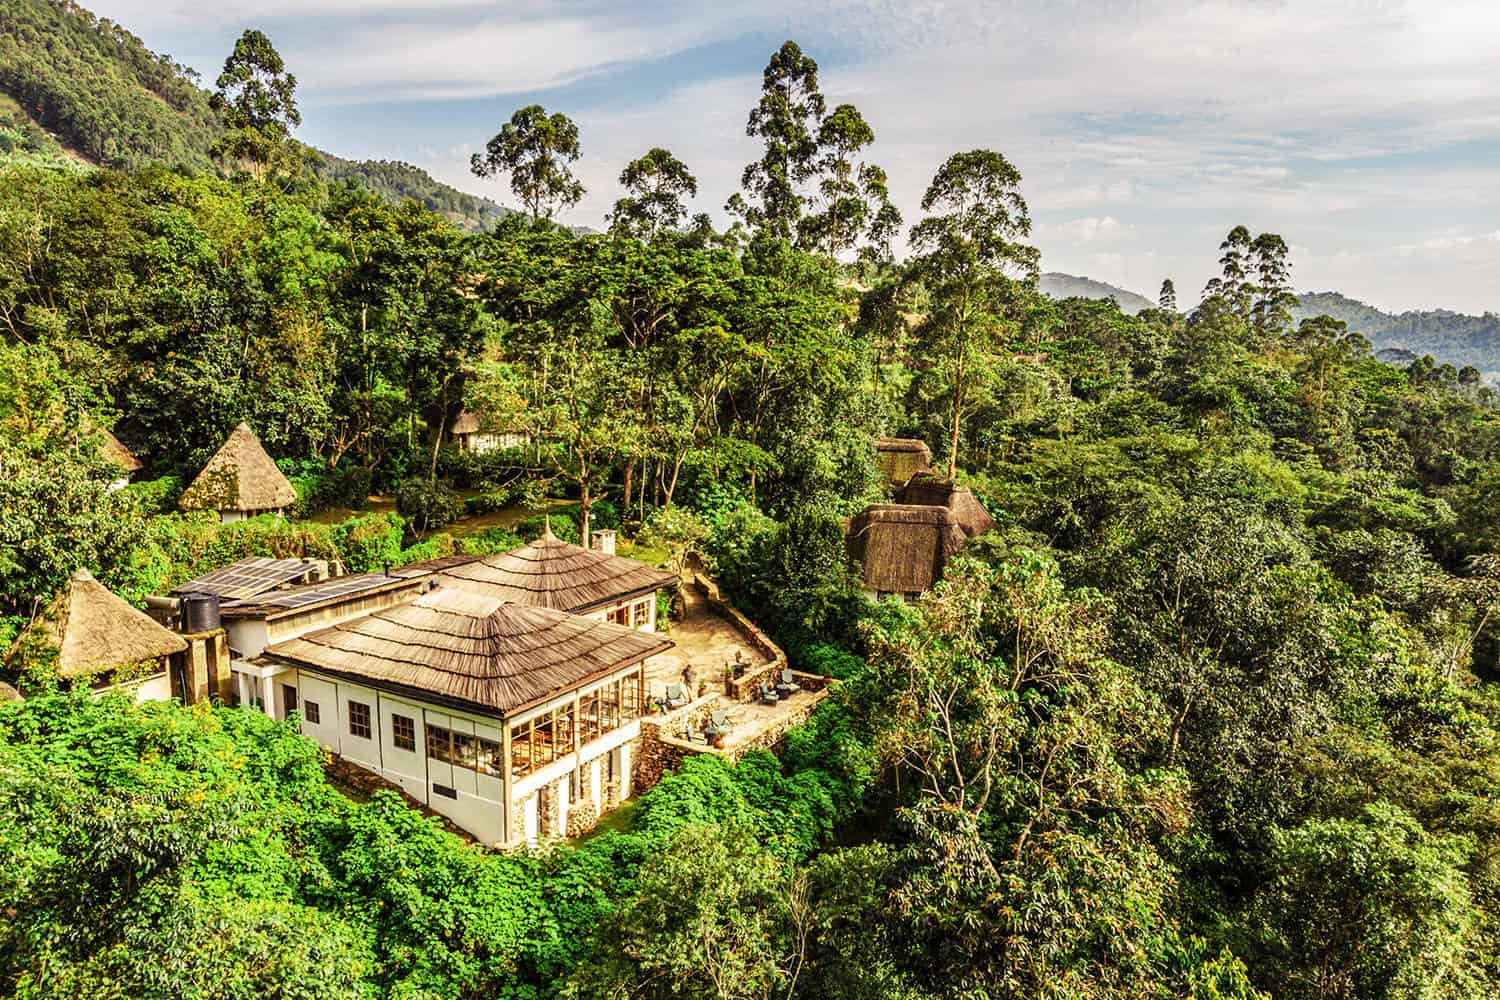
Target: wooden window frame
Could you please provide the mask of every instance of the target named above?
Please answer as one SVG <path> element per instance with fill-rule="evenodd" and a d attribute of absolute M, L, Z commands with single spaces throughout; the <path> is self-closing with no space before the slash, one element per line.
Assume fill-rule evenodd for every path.
<path fill-rule="evenodd" d="M 364 739 L 371 739 L 373 735 L 371 706 L 366 703 L 350 700 L 348 704 L 349 708 L 349 732 L 351 736 Z M 357 730 L 363 729 L 362 733 Z"/>
<path fill-rule="evenodd" d="M 391 717 L 392 725 L 392 741 L 395 748 L 408 752 L 416 752 L 416 742 L 415 738 L 416 728 L 415 719 L 401 714 L 393 713 Z"/>

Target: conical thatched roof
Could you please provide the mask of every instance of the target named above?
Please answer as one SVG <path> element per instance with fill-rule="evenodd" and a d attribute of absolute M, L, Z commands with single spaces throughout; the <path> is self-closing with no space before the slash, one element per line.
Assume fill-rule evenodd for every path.
<path fill-rule="evenodd" d="M 904 484 L 915 474 L 930 468 L 931 452 L 926 443 L 918 439 L 896 438 L 880 438 L 876 443 L 877 463 L 885 478 L 892 484 Z"/>
<path fill-rule="evenodd" d="M 18 689 L 11 685 L 5 682 L 0 682 L 0 703 L 23 701 L 24 697 Z"/>
<path fill-rule="evenodd" d="M 919 473 L 914 475 L 898 493 L 896 499 L 899 504 L 908 505 L 939 506 L 947 508 L 967 538 L 994 528 L 995 522 L 969 488 L 942 478 L 933 473 Z"/>
<path fill-rule="evenodd" d="M 81 428 L 85 434 L 98 434 L 101 438 L 101 450 L 104 456 L 128 474 L 138 471 L 144 467 L 142 462 L 121 442 L 107 429 L 85 416 L 81 421 Z"/>
<path fill-rule="evenodd" d="M 869 506 L 850 521 L 847 540 L 850 557 L 862 564 L 863 580 L 868 588 L 884 593 L 914 594 L 929 590 L 940 576 L 947 559 L 965 544 L 967 536 L 947 507 L 886 504 Z"/>
<path fill-rule="evenodd" d="M 76 571 L 63 591 L 34 626 L 57 651 L 59 676 L 68 679 L 92 676 L 118 667 L 155 659 L 185 650 L 188 646 L 181 637 L 163 627 L 100 584 L 87 570 Z M 17 648 L 31 636 L 32 629 L 17 640 Z"/>
<path fill-rule="evenodd" d="M 196 509 L 251 512 L 281 509 L 292 504 L 296 498 L 294 489 L 272 460 L 248 425 L 241 422 L 182 495 L 179 504 L 184 511 Z"/>
<path fill-rule="evenodd" d="M 672 647 L 671 642 L 651 634 L 566 613 L 511 604 L 492 597 L 440 587 L 412 601 L 268 647 L 267 653 L 277 659 L 333 673 L 381 683 L 507 715 Z"/>
<path fill-rule="evenodd" d="M 523 605 L 582 613 L 655 591 L 675 583 L 676 576 L 631 559 L 584 548 L 557 539 L 548 528 L 541 538 L 521 548 L 448 567 L 440 573 L 446 585 Z"/>
<path fill-rule="evenodd" d="M 453 422 L 449 429 L 451 434 L 458 434 L 475 433 L 480 430 L 481 422 L 478 414 L 468 409 L 460 412 Z"/>

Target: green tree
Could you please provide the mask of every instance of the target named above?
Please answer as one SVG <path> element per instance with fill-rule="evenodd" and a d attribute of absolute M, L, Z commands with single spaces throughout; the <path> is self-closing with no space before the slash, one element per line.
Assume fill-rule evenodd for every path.
<path fill-rule="evenodd" d="M 825 112 L 825 99 L 819 90 L 817 62 L 804 54 L 795 42 L 787 40 L 773 56 L 763 72 L 762 97 L 749 116 L 745 134 L 763 141 L 766 150 L 761 159 L 746 166 L 742 176 L 742 187 L 751 200 L 736 192 L 725 207 L 754 229 L 780 239 L 793 239 L 803 212 L 803 199 L 797 187 L 812 177 L 817 168 L 818 140 L 817 130 Z"/>
<path fill-rule="evenodd" d="M 1282 335 L 1289 329 L 1297 299 L 1291 287 L 1290 266 L 1287 259 L 1289 251 L 1285 241 L 1277 234 L 1263 233 L 1258 235 L 1250 245 L 1250 253 L 1255 275 L 1255 299 L 1251 309 L 1251 319 L 1255 330 L 1263 341 Z"/>
<path fill-rule="evenodd" d="M 237 41 L 216 82 L 217 90 L 210 100 L 210 106 L 221 114 L 227 130 L 210 150 L 220 160 L 248 162 L 257 179 L 287 162 L 295 152 L 290 137 L 291 131 L 302 123 L 295 99 L 296 77 L 286 70 L 283 60 L 267 36 L 258 30 L 247 29 Z"/>
<path fill-rule="evenodd" d="M 695 1000 L 766 1000 L 793 995 L 806 955 L 812 908 L 805 875 L 787 871 L 743 829 L 693 825 L 685 827 L 639 873 L 638 890 L 629 903 L 615 912 L 599 931 L 591 959 L 582 965 L 563 993 L 576 998 L 691 998 Z"/>
<path fill-rule="evenodd" d="M 1030 234 L 1029 212 L 1019 189 L 1020 174 L 1001 154 L 987 150 L 976 150 L 951 156 L 935 175 L 920 204 L 930 215 L 911 230 L 911 242 L 916 255 L 911 267 L 930 295 L 931 309 L 916 333 L 919 345 L 944 377 L 949 395 L 947 471 L 951 477 L 956 471 L 965 413 L 975 386 L 1014 323 L 1011 312 L 1025 287 L 1034 285 L 1038 272 L 1039 251 L 1020 241 Z"/>
<path fill-rule="evenodd" d="M 860 151 L 874 142 L 874 133 L 854 105 L 844 104 L 835 108 L 821 123 L 816 142 L 821 153 L 815 169 L 819 179 L 815 201 L 820 210 L 799 220 L 798 235 L 802 245 L 820 250 L 834 259 L 863 241 L 870 255 L 881 260 L 889 255 L 890 241 L 901 225 L 901 214 L 889 200 L 886 173 L 874 164 L 855 162 Z"/>
<path fill-rule="evenodd" d="M 478 177 L 484 178 L 509 173 L 511 189 L 533 220 L 551 219 L 556 212 L 577 205 L 586 191 L 567 166 L 581 157 L 577 125 L 563 113 L 547 114 L 542 105 L 529 105 L 518 110 L 488 143 L 484 154 L 474 153 L 471 158 L 471 170 Z"/>
<path fill-rule="evenodd" d="M 688 213 L 684 199 L 696 196 L 698 188 L 696 180 L 685 165 L 667 150 L 657 147 L 627 165 L 618 180 L 631 194 L 617 201 L 609 218 L 612 230 L 649 242 L 664 232 L 677 231 L 682 225 Z"/>
<path fill-rule="evenodd" d="M 1172 279 L 1168 278 L 1163 280 L 1159 294 L 1158 305 L 1163 310 L 1176 313 L 1177 305 L 1175 286 Z"/>
<path fill-rule="evenodd" d="M 1462 869 L 1473 846 L 1462 838 L 1430 834 L 1401 808 L 1382 802 L 1368 805 L 1356 817 L 1311 820 L 1295 828 L 1275 831 L 1267 859 L 1268 877 L 1254 904 L 1267 961 L 1262 978 L 1280 996 L 1291 998 L 1369 998 L 1383 1000 L 1473 996 L 1479 988 L 1472 978 L 1474 904 Z"/>

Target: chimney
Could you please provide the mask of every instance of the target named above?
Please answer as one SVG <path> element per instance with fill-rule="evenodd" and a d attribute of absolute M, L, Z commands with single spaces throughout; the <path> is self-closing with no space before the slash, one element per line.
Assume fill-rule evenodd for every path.
<path fill-rule="evenodd" d="M 616 551 L 616 531 L 605 529 L 591 532 L 591 548 L 609 555 L 614 555 Z"/>

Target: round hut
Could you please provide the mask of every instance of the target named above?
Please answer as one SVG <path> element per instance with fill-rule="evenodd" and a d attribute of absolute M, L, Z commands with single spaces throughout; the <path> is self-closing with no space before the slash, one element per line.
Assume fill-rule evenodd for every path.
<path fill-rule="evenodd" d="M 269 512 L 281 513 L 297 500 L 294 489 L 272 460 L 248 425 L 242 421 L 181 496 L 179 506 L 184 510 L 213 510 L 219 512 L 223 524 Z"/>
<path fill-rule="evenodd" d="M 104 587 L 87 570 L 77 569 L 55 601 L 18 638 L 6 658 L 7 666 L 21 666 L 19 661 L 34 655 L 39 643 L 55 652 L 58 678 L 69 683 L 87 683 L 95 687 L 111 687 L 122 668 L 140 667 L 122 680 L 133 686 L 139 699 L 166 699 L 172 694 L 167 672 L 167 658 L 188 649 L 185 641 Z"/>

